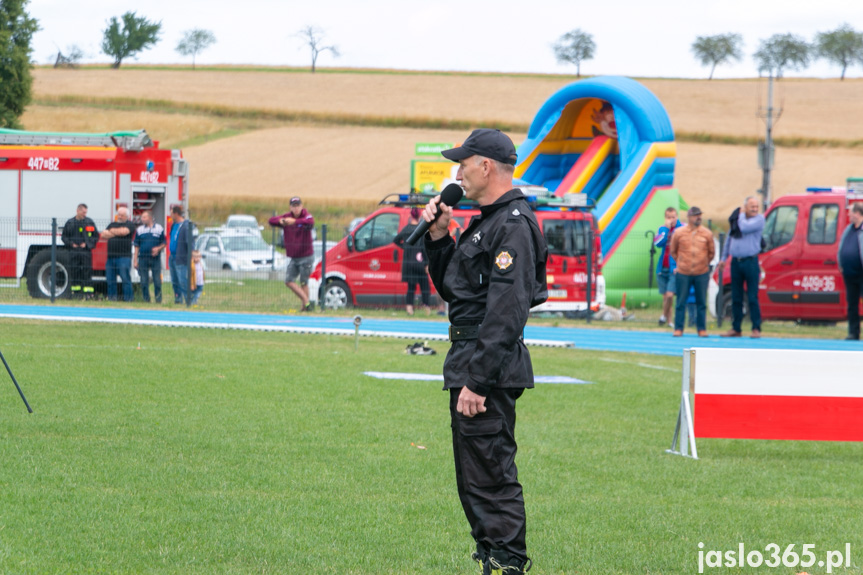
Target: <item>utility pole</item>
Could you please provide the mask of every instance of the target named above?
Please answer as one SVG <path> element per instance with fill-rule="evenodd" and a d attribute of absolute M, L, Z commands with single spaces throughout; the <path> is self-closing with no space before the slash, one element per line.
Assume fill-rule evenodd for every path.
<path fill-rule="evenodd" d="M 762 197 L 762 203 L 765 210 L 771 204 L 771 192 L 770 185 L 771 173 L 774 163 L 775 150 L 772 133 L 774 123 L 778 120 L 782 113 L 782 107 L 778 111 L 773 108 L 773 84 L 774 80 L 773 71 L 770 69 L 768 79 L 768 93 L 767 106 L 766 110 L 759 106 L 757 116 L 764 119 L 766 124 L 766 139 L 758 141 L 758 163 L 763 172 L 762 183 L 762 187 L 758 192 Z"/>

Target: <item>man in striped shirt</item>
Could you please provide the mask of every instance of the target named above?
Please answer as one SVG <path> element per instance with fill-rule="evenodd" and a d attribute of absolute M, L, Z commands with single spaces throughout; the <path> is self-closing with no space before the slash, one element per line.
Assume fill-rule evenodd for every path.
<path fill-rule="evenodd" d="M 161 252 L 166 248 L 166 240 L 164 228 L 159 223 L 154 223 L 152 213 L 148 210 L 141 214 L 141 225 L 137 227 L 133 248 L 133 267 L 137 268 L 141 279 L 141 286 L 144 302 L 150 302 L 149 285 L 150 272 L 152 274 L 155 300 L 157 304 L 162 302 L 162 275 Z"/>

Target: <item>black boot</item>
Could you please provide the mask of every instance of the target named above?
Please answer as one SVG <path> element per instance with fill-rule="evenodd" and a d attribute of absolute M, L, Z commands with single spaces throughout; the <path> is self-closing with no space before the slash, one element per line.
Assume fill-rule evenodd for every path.
<path fill-rule="evenodd" d="M 471 558 L 479 564 L 481 575 L 487 575 L 489 567 L 488 562 L 489 550 L 482 542 L 477 542 L 476 547 L 477 547 L 477 551 L 471 554 Z"/>
<path fill-rule="evenodd" d="M 488 560 L 484 565 L 485 569 L 483 575 L 522 575 L 529 571 L 532 566 L 532 561 L 528 558 L 523 561 L 503 550 L 497 549 L 490 549 Z"/>

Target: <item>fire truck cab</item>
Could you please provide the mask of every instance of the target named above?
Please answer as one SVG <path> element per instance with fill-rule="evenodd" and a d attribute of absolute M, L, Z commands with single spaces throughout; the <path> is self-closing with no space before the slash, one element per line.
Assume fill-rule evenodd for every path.
<path fill-rule="evenodd" d="M 88 215 L 101 231 L 111 222 L 118 207 L 127 206 L 132 221 L 139 222 L 143 210 L 152 210 L 154 221 L 170 232 L 170 210 L 176 205 L 188 208 L 188 165 L 180 150 L 163 150 L 144 131 L 97 134 L 65 134 L 0 130 L 0 278 L 26 278 L 29 294 L 37 299 L 50 297 L 52 218 L 57 220 L 56 284 L 55 297 L 70 296 L 69 258 L 60 238 L 64 223 L 75 214 L 77 205 L 83 203 L 88 206 Z M 106 242 L 101 240 L 92 252 L 93 281 L 105 281 Z"/>
<path fill-rule="evenodd" d="M 404 306 L 407 285 L 401 278 L 402 250 L 393 243 L 395 236 L 408 224 L 410 207 L 423 207 L 434 195 L 426 192 L 387 196 L 380 203 L 380 207 L 362 221 L 335 246 L 326 253 L 326 280 L 323 291 L 319 290 L 322 270 L 321 262 L 315 267 L 310 280 L 310 293 L 314 299 L 320 291 L 322 295 L 321 305 L 331 309 L 358 306 Z M 549 301 L 531 310 L 535 312 L 547 311 L 575 315 L 586 312 L 589 306 L 603 304 L 605 300 L 605 284 L 601 272 L 601 248 L 594 218 L 584 207 L 562 201 L 557 198 L 530 195 L 538 192 L 523 189 L 533 209 L 548 245 L 547 277 L 549 292 Z M 455 208 L 451 233 L 456 240 L 467 227 L 472 217 L 479 214 L 478 205 L 463 199 Z M 588 259 L 592 262 L 591 285 L 592 299 L 587 302 Z M 431 284 L 432 305 L 438 296 Z"/>
<path fill-rule="evenodd" d="M 761 271 L 758 297 L 763 319 L 809 322 L 834 322 L 847 320 L 847 310 L 844 281 L 838 267 L 837 252 L 842 234 L 849 222 L 849 208 L 855 202 L 863 202 L 863 179 L 849 179 L 847 188 L 808 188 L 806 194 L 784 196 L 777 199 L 765 213 L 765 227 L 762 235 L 764 248 L 758 259 Z M 730 266 L 726 266 L 720 283 L 717 270 L 712 274 L 708 299 L 713 315 L 718 309 L 731 318 Z"/>

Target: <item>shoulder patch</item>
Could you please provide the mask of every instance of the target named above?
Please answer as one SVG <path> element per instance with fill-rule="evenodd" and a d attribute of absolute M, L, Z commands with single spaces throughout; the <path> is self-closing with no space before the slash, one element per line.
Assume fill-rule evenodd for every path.
<path fill-rule="evenodd" d="M 498 271 L 505 273 L 509 272 L 514 266 L 514 261 L 516 254 L 514 250 L 510 248 L 501 250 L 496 256 L 494 262 Z"/>

